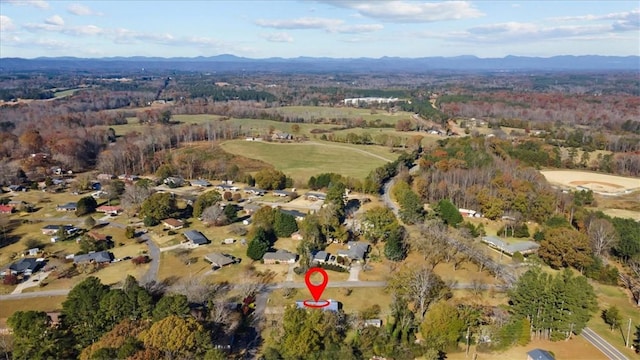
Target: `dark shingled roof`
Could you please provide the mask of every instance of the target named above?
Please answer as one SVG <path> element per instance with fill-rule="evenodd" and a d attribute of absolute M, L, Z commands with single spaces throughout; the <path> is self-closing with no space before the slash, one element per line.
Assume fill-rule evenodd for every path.
<path fill-rule="evenodd" d="M 202 245 L 207 244 L 210 242 L 202 233 L 196 230 L 189 230 L 184 233 L 184 235 L 188 240 L 194 244 L 198 245 Z"/>

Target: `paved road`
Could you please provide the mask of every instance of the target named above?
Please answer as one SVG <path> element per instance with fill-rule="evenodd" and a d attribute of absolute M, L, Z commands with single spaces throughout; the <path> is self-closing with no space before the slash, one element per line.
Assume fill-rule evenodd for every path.
<path fill-rule="evenodd" d="M 4 295 L 0 295 L 0 301 L 7 300 L 19 300 L 33 298 L 43 297 L 62 296 L 67 296 L 71 289 L 60 289 L 58 290 L 49 290 L 41 291 L 26 293 L 14 294 Z"/>
<path fill-rule="evenodd" d="M 598 349 L 606 356 L 610 359 L 615 360 L 628 360 L 628 358 L 613 346 L 589 328 L 584 328 L 581 334 L 585 339 Z"/>
<path fill-rule="evenodd" d="M 393 202 L 391 198 L 390 191 L 395 182 L 395 177 L 385 183 L 383 187 L 382 200 L 386 207 L 390 208 L 396 216 L 397 217 L 399 217 L 399 209 L 398 205 L 394 202 Z"/>

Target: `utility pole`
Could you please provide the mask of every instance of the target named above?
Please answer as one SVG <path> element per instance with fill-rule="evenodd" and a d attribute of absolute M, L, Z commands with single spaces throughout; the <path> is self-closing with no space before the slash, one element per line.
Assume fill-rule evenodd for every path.
<path fill-rule="evenodd" d="M 629 343 L 631 327 L 631 318 L 629 318 L 628 330 L 627 335 L 626 341 L 626 345 L 627 349 L 629 347 Z"/>
<path fill-rule="evenodd" d="M 470 328 L 469 326 L 467 330 L 466 341 L 466 353 L 465 357 L 468 357 L 470 345 L 469 346 L 470 340 Z"/>

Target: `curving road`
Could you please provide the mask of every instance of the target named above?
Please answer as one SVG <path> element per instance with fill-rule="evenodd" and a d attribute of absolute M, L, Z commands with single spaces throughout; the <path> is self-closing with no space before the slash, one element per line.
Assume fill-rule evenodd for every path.
<path fill-rule="evenodd" d="M 582 330 L 581 335 L 590 343 L 603 353 L 607 357 L 612 360 L 628 360 L 628 358 L 613 346 L 588 327 Z"/>

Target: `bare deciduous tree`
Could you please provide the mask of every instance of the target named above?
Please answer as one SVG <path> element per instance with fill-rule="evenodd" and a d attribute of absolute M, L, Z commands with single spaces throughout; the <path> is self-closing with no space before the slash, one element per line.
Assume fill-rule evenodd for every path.
<path fill-rule="evenodd" d="M 388 286 L 402 296 L 413 303 L 421 319 L 423 318 L 430 303 L 448 295 L 448 289 L 442 279 L 426 267 L 416 269 L 407 269 L 398 273 L 390 282 Z"/>
<path fill-rule="evenodd" d="M 612 224 L 605 219 L 594 219 L 589 222 L 587 230 L 590 240 L 592 249 L 595 255 L 601 257 L 605 257 L 617 241 L 617 234 Z"/>

